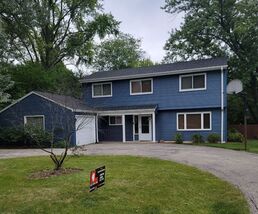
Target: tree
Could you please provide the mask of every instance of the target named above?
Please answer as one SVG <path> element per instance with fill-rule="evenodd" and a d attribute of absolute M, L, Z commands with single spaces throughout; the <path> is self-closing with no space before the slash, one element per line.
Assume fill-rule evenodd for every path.
<path fill-rule="evenodd" d="M 3 72 L 1 69 L 0 75 L 0 107 L 3 104 L 7 103 L 11 101 L 11 96 L 8 92 L 8 90 L 10 90 L 13 86 L 14 85 L 14 81 L 11 80 L 11 76 L 10 75 L 6 75 L 1 72 Z M 2 69 L 4 68 L 0 68 Z"/>
<path fill-rule="evenodd" d="M 63 61 L 76 58 L 78 63 L 83 62 L 87 63 L 91 61 L 92 57 L 93 40 L 96 36 L 103 38 L 108 34 L 116 33 L 119 22 L 115 21 L 112 15 L 103 13 L 102 6 L 99 0 L 11 0 L 6 1 L 0 1 L 0 41 L 0 58 L 8 62 L 15 60 L 24 63 L 28 61 L 41 64 L 47 70 L 52 68 Z"/>
<path fill-rule="evenodd" d="M 60 64 L 54 67 L 47 72 L 45 70 L 41 64 L 37 63 L 32 63 L 30 62 L 25 64 L 19 65 L 21 64 L 15 65 L 11 64 L 5 65 L 3 72 L 5 75 L 10 76 L 14 83 L 13 87 L 8 89 L 8 93 L 15 99 L 17 99 L 32 91 L 43 91 L 54 92 L 60 94 L 60 93 L 77 97 L 80 97 L 81 91 L 79 80 L 73 73 L 73 72 L 67 69 L 64 65 Z"/>
<path fill-rule="evenodd" d="M 148 66 L 153 64 L 150 59 L 144 57 L 145 53 L 141 48 L 141 41 L 135 38 L 128 34 L 121 34 L 116 37 L 109 38 L 97 45 L 95 49 L 95 54 L 93 63 L 93 67 L 96 71 L 113 70 L 135 67 L 139 67 L 143 65 Z"/>
<path fill-rule="evenodd" d="M 48 130 L 45 130 L 41 127 L 36 124 L 32 124 L 25 126 L 25 133 L 30 137 L 33 142 L 35 142 L 37 147 L 50 155 L 49 156 L 54 164 L 54 170 L 58 170 L 62 169 L 64 162 L 66 159 L 68 154 L 68 150 L 72 145 L 72 141 L 74 136 L 76 132 L 84 128 L 93 120 L 89 115 L 85 114 L 80 114 L 80 119 L 74 119 L 74 113 L 70 112 L 65 108 L 60 108 L 59 106 L 49 103 L 45 110 L 50 112 L 48 120 L 50 121 Z M 57 153 L 55 150 L 57 144 L 63 144 L 63 150 L 61 154 Z M 46 142 L 50 145 L 49 149 L 44 147 Z M 74 104 L 74 111 L 80 107 Z M 67 103 L 69 98 L 67 96 Z"/>
<path fill-rule="evenodd" d="M 185 19 L 182 25 L 181 29 L 172 31 L 169 38 L 166 43 L 165 48 L 167 52 L 164 61 L 168 62 L 173 61 L 222 56 L 227 56 L 229 59 L 229 79 L 238 78 L 243 81 L 245 90 L 248 95 L 247 99 L 249 112 L 253 122 L 258 122 L 258 81 L 255 72 L 258 65 L 258 30 L 257 26 L 258 16 L 258 2 L 255 0 L 213 0 L 209 1 L 199 0 L 166 0 L 164 8 L 167 13 L 185 13 Z"/>

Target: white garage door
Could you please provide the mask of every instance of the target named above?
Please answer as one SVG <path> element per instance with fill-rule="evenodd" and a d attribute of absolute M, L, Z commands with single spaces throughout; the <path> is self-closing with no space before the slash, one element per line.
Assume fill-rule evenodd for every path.
<path fill-rule="evenodd" d="M 76 118 L 76 144 L 77 146 L 89 144 L 97 142 L 96 141 L 96 133 L 95 120 L 95 116 L 91 115 L 77 115 L 75 116 Z"/>

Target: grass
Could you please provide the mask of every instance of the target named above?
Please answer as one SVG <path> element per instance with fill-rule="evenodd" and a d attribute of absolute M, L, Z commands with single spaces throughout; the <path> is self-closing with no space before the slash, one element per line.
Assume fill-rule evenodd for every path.
<path fill-rule="evenodd" d="M 216 147 L 220 148 L 236 150 L 241 151 L 245 150 L 245 146 L 244 143 L 239 143 L 227 142 L 229 143 L 219 144 L 221 143 L 214 144 L 210 143 L 200 144 L 197 145 L 202 145 L 212 147 Z M 254 153 L 258 153 L 258 140 L 249 140 L 247 143 L 247 151 L 250 152 Z"/>
<path fill-rule="evenodd" d="M 48 157 L 41 157 L 0 160 L 0 213 L 92 213 L 96 214 L 113 213 L 137 213 L 156 214 L 163 213 L 184 214 L 191 213 L 206 214 L 210 213 L 219 214 L 245 214 L 249 213 L 248 205 L 240 191 L 227 182 L 221 180 L 210 174 L 191 167 L 171 162 L 147 158 L 124 156 L 89 156 L 85 157 L 70 157 L 68 162 L 65 163 L 66 167 L 76 167 L 84 169 L 82 172 L 45 179 L 32 180 L 28 179 L 28 175 L 33 172 L 44 169 L 51 168 L 52 164 Z M 89 194 L 89 174 L 91 170 L 102 165 L 106 165 L 106 185 L 95 191 Z"/>

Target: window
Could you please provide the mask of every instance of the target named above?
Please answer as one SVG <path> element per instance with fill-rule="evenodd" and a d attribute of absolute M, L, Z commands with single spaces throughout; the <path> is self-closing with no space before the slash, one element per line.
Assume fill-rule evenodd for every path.
<path fill-rule="evenodd" d="M 184 91 L 201 90 L 205 90 L 206 88 L 206 74 L 195 74 L 193 75 L 184 75 L 180 76 L 179 91 Z"/>
<path fill-rule="evenodd" d="M 194 113 L 178 113 L 177 116 L 177 130 L 211 130 L 211 112 L 204 112 L 198 113 L 192 112 Z"/>
<path fill-rule="evenodd" d="M 45 128 L 45 119 L 43 115 L 31 115 L 29 116 L 25 116 L 24 119 L 24 125 L 34 126 L 35 128 L 35 126 L 44 130 Z"/>
<path fill-rule="evenodd" d="M 92 97 L 108 97 L 112 96 L 112 84 L 110 83 L 102 83 L 98 84 L 93 84 L 92 87 Z"/>
<path fill-rule="evenodd" d="M 151 94 L 152 92 L 152 79 L 144 79 L 142 80 L 134 80 L 130 81 L 130 94 L 132 95 L 147 94 Z"/>
<path fill-rule="evenodd" d="M 122 125 L 122 116 L 109 116 L 109 125 Z"/>

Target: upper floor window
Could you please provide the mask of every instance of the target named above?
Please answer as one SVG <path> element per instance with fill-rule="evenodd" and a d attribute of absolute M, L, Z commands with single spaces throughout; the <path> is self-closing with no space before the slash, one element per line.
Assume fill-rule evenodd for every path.
<path fill-rule="evenodd" d="M 178 113 L 177 116 L 177 130 L 183 130 L 181 131 L 188 130 L 192 131 L 197 130 L 211 130 L 211 112 L 201 112 L 199 113 L 195 112 L 192 112 L 188 113 Z"/>
<path fill-rule="evenodd" d="M 99 83 L 95 84 L 92 84 L 92 97 L 111 97 L 112 95 L 112 83 Z"/>
<path fill-rule="evenodd" d="M 131 80 L 130 83 L 130 94 L 132 95 L 149 94 L 153 93 L 153 80 L 151 79 L 143 79 L 141 80 Z"/>
<path fill-rule="evenodd" d="M 201 90 L 205 90 L 206 88 L 206 74 L 204 73 L 205 74 L 200 74 L 182 75 L 180 76 L 179 85 L 179 91 L 188 91 Z"/>
<path fill-rule="evenodd" d="M 45 130 L 45 119 L 43 115 L 31 115 L 27 116 L 24 116 L 24 125 L 32 126 L 35 127 Z"/>

